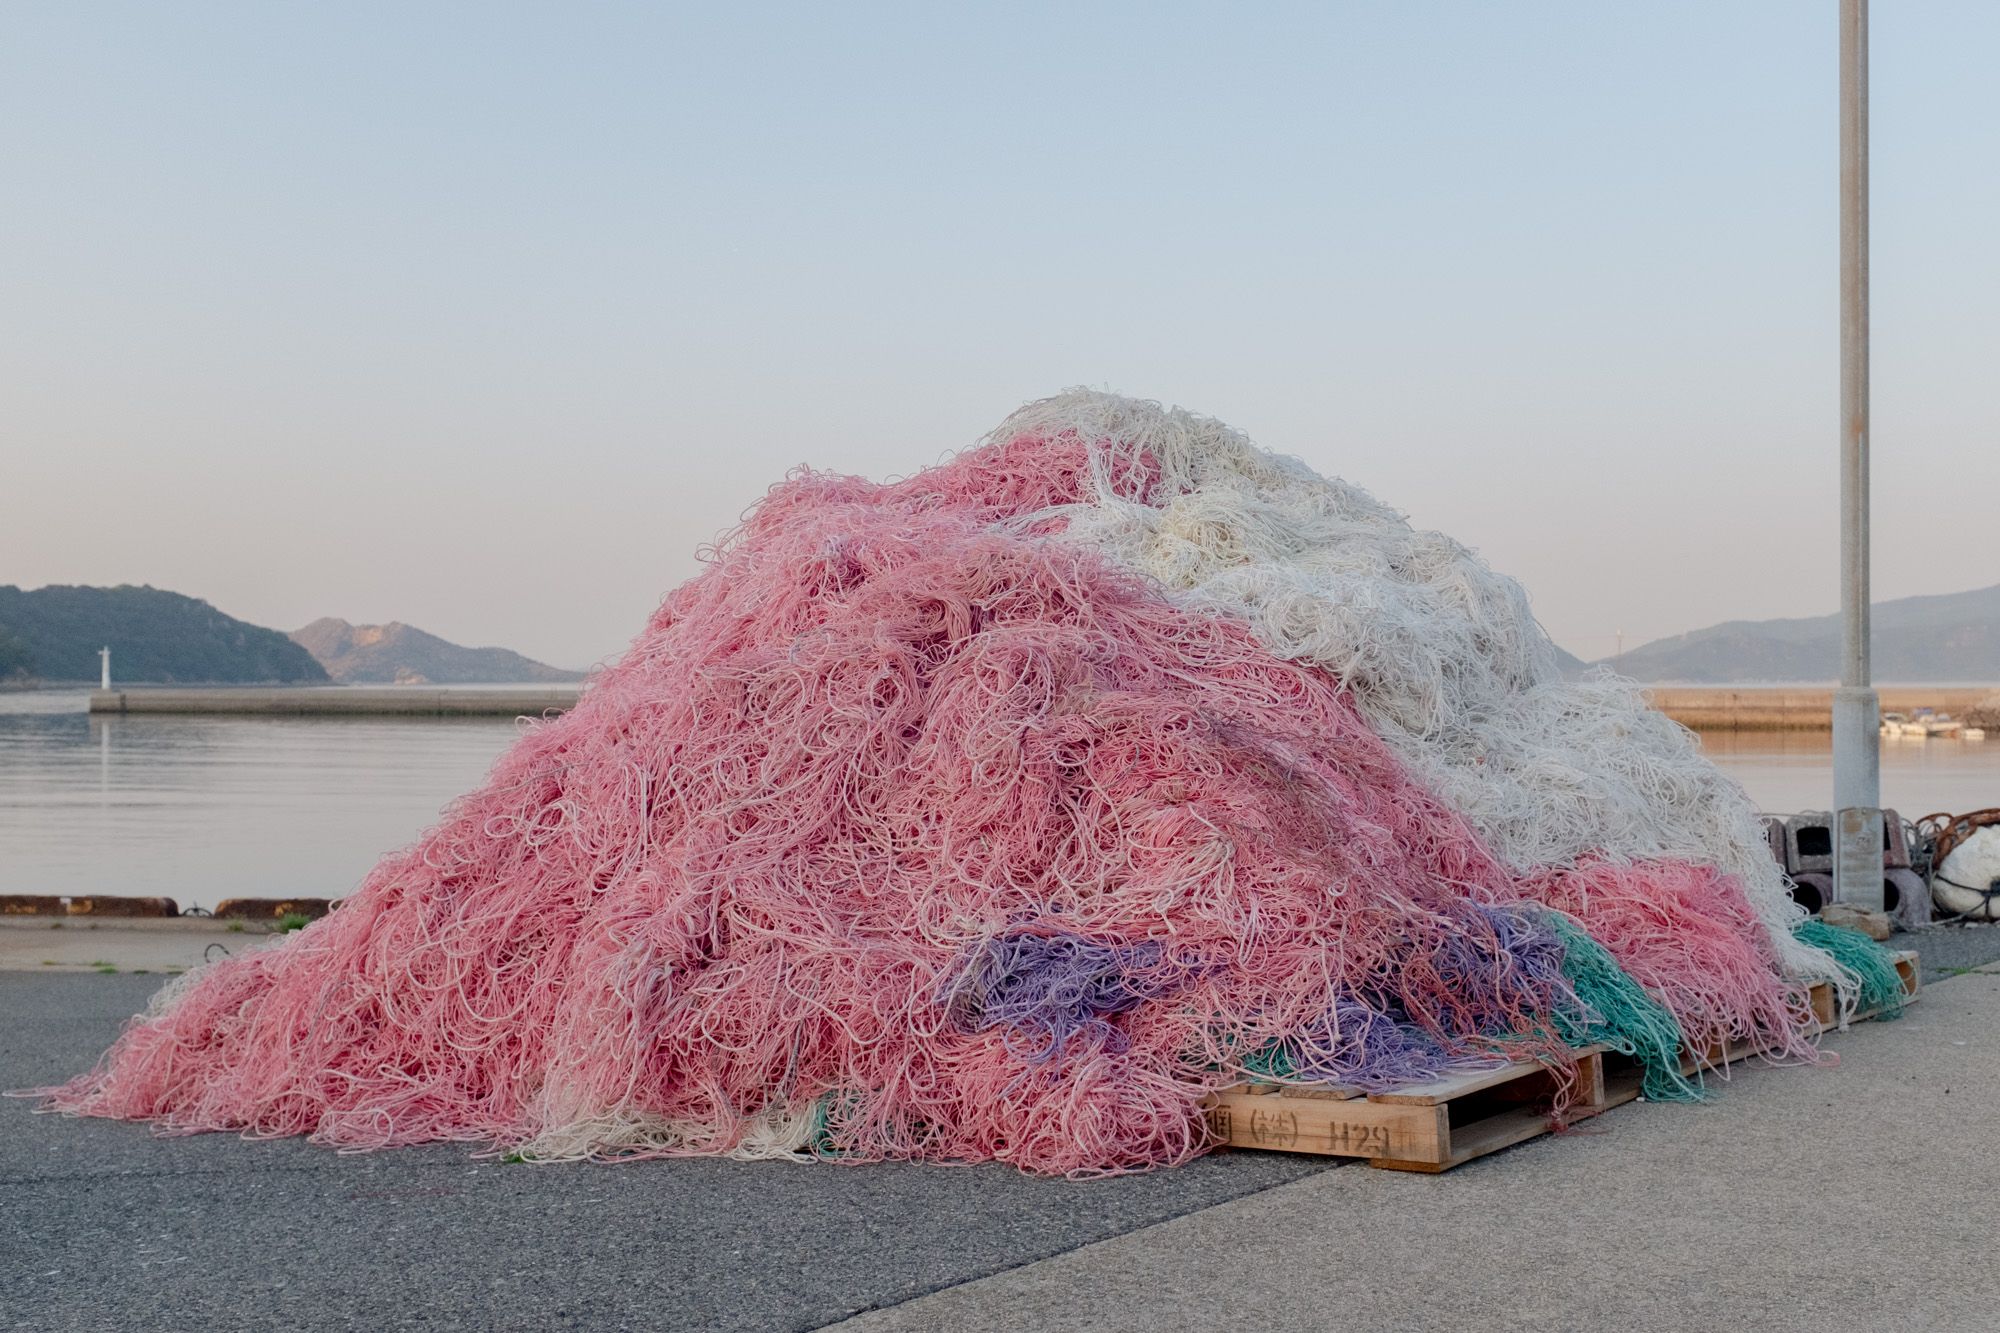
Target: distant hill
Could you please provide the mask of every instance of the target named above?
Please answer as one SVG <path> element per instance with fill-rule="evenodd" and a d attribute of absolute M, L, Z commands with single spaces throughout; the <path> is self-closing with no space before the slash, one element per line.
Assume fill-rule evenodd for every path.
<path fill-rule="evenodd" d="M 582 680 L 583 673 L 555 668 L 500 647 L 463 647 L 398 621 L 379 625 L 357 625 L 331 617 L 319 619 L 291 633 L 291 638 L 311 654 L 336 682 L 379 684 L 437 684 L 559 682 Z"/>
<path fill-rule="evenodd" d="M 1811 618 L 1729 622 L 1643 645 L 1604 663 L 1637 680 L 1728 684 L 1761 682 L 1828 681 L 1838 678 L 1841 626 L 1838 614 Z M 1875 603 L 1872 614 L 1872 674 L 1875 680 L 1900 683 L 1984 682 L 2000 680 L 2000 585 L 1967 592 L 1907 598 Z"/>
<path fill-rule="evenodd" d="M 327 683 L 327 674 L 311 655 L 280 632 L 232 618 L 202 600 L 147 586 L 102 587 L 53 585 L 31 591 L 0 585 L 0 681 L 95 682 L 100 676 L 99 647 L 111 647 L 114 683 L 207 684 Z"/>

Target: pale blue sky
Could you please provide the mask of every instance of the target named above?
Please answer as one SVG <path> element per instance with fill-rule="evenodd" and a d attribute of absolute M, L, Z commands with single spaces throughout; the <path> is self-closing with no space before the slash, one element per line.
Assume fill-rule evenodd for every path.
<path fill-rule="evenodd" d="M 892 475 L 968 443 L 1022 400 L 1086 383 L 1214 413 L 1468 542 L 1526 583 L 1556 639 L 1586 657 L 1723 618 L 1833 610 L 1836 368 L 1836 0 L 1227 5 L 771 6 L 343 4 L 0 4 L 0 583 L 152 581 L 287 629 L 319 615 L 403 621 L 573 665 L 617 652 L 706 541 L 795 463 Z M 2000 5 L 1894 0 L 1874 12 L 1877 595 L 1891 596 L 2000 582 L 2000 249 Z"/>

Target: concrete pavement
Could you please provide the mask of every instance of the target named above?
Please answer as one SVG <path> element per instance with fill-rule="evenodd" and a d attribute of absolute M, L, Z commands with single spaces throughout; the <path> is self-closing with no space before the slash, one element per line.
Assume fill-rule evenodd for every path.
<path fill-rule="evenodd" d="M 1321 1174 L 841 1324 L 854 1333 L 1006 1326 L 1016 1330 L 1296 1329 L 1498 1330 L 1958 1330 L 1985 1333 L 2000 1327 L 2000 1273 L 1990 1260 L 2000 1213 L 2000 1163 L 1986 1138 L 2000 1085 L 2000 966 L 1938 984 L 1901 1022 L 1864 1024 L 1831 1039 L 1841 1063 L 1827 1070 L 1745 1067 L 1714 1102 L 1694 1108 L 1640 1103 L 1436 1178 L 1356 1168 Z"/>

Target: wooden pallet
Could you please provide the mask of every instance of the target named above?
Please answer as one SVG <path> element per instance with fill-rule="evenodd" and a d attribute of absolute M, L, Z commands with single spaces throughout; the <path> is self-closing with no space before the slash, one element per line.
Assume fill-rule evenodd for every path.
<path fill-rule="evenodd" d="M 1377 1168 L 1437 1173 L 1639 1098 L 1642 1071 L 1632 1058 L 1596 1046 L 1579 1052 L 1577 1082 L 1561 1123 L 1550 1112 L 1558 1090 L 1558 1076 L 1539 1064 L 1521 1063 L 1464 1073 L 1375 1093 L 1333 1084 L 1304 1087 L 1252 1082 L 1213 1095 L 1208 1102 L 1208 1121 L 1220 1141 L 1229 1146 L 1362 1159 Z M 1744 1044 L 1683 1056 L 1683 1073 L 1719 1067 L 1762 1050 L 1758 1045 Z M 1833 995 L 1829 987 L 1815 986 L 1811 999 L 1822 1030 L 1834 1025 Z M 1896 958 L 1909 1000 L 1917 998 L 1918 955 L 1907 951 Z M 1853 1016 L 1851 1023 L 1877 1016 L 1872 1012 Z"/>
<path fill-rule="evenodd" d="M 1556 1124 L 1549 1111 L 1559 1086 L 1555 1074 L 1538 1064 L 1512 1064 L 1373 1093 L 1326 1085 L 1305 1089 L 1264 1084 L 1244 1085 L 1211 1097 L 1208 1112 L 1210 1126 L 1223 1142 L 1232 1146 L 1361 1158 L 1380 1168 L 1436 1173 L 1550 1131 Z M 1582 1118 L 1604 1109 L 1602 1048 L 1579 1052 L 1578 1076 L 1567 1118 Z"/>

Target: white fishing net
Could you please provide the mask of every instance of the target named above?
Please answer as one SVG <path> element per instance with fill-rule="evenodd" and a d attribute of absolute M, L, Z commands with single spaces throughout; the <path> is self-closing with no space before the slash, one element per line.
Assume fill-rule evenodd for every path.
<path fill-rule="evenodd" d="M 1714 865 L 1741 879 L 1786 969 L 1797 976 L 1848 981 L 1830 957 L 1794 939 L 1792 927 L 1806 915 L 1791 899 L 1744 791 L 1701 755 L 1694 735 L 1649 707 L 1636 687 L 1607 673 L 1567 681 L 1520 585 L 1447 536 L 1419 530 L 1364 491 L 1264 449 L 1223 423 L 1159 405 L 1081 389 L 1028 405 L 1007 419 L 992 438 L 1074 433 L 1093 446 L 1097 502 L 1063 509 L 1067 539 L 1084 542 L 1156 580 L 1184 605 L 1243 618 L 1275 654 L 1320 665 L 1346 682 L 1363 714 L 1419 778 L 1464 814 L 1497 853 L 1519 869 L 1568 865 L 1588 857 L 1616 860 L 1678 858 Z M 1152 505 L 1119 498 L 1110 480 L 1143 447 L 1163 473 Z"/>

